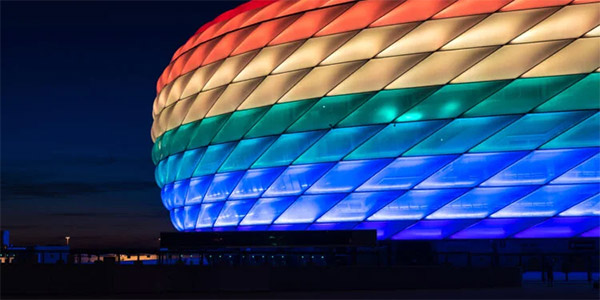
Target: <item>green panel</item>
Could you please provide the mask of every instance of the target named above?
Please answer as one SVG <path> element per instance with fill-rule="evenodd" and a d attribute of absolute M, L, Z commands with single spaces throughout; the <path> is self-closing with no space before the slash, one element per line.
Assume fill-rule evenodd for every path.
<path fill-rule="evenodd" d="M 247 132 L 258 120 L 268 109 L 268 107 L 261 107 L 252 109 L 237 111 L 233 113 L 229 119 L 213 139 L 212 144 L 216 144 L 226 142 L 238 140 L 242 138 Z"/>
<path fill-rule="evenodd" d="M 177 128 L 177 129 L 172 137 L 167 151 L 167 155 L 171 155 L 177 153 L 185 151 L 192 137 L 196 133 L 196 129 L 199 125 L 195 123 L 188 123 Z"/>
<path fill-rule="evenodd" d="M 405 156 L 431 155 L 440 154 L 448 154 L 463 153 L 489 136 L 493 134 L 511 122 L 518 118 L 518 116 L 496 116 L 492 117 L 464 118 L 454 120 L 405 153 Z"/>
<path fill-rule="evenodd" d="M 593 73 L 571 86 L 534 110 L 536 112 L 560 111 L 589 109 L 600 109 L 600 73 Z"/>
<path fill-rule="evenodd" d="M 395 157 L 400 155 L 418 142 L 422 140 L 436 130 L 449 122 L 445 120 L 435 120 L 429 121 L 402 123 L 394 123 L 389 125 L 348 155 L 345 159 L 364 159 L 390 157 Z"/>
<path fill-rule="evenodd" d="M 190 150 L 184 152 L 181 160 L 179 169 L 176 176 L 175 181 L 190 178 L 203 156 L 206 150 L 206 147 L 202 147 L 202 148 Z"/>
<path fill-rule="evenodd" d="M 354 94 L 326 97 L 322 98 L 296 122 L 288 129 L 288 132 L 294 132 L 330 128 L 334 126 L 357 107 L 374 94 L 372 93 L 361 93 L 359 94 Z"/>
<path fill-rule="evenodd" d="M 207 146 L 213 138 L 219 129 L 220 129 L 231 114 L 225 114 L 203 119 L 194 123 L 199 124 L 194 133 L 187 148 L 189 149 L 193 149 L 205 146 Z"/>
<path fill-rule="evenodd" d="M 388 123 L 392 121 L 439 88 L 439 86 L 428 87 L 388 90 L 380 91 L 338 124 L 342 127 L 371 124 Z"/>
<path fill-rule="evenodd" d="M 334 161 L 338 161 L 382 128 L 384 125 L 371 125 L 373 126 L 368 126 L 344 128 L 339 128 L 331 130 L 311 147 L 294 162 L 294 164 Z"/>
<path fill-rule="evenodd" d="M 264 154 L 254 163 L 253 168 L 257 168 L 279 166 L 288 165 L 292 162 L 318 139 L 326 133 L 325 129 L 320 131 L 314 131 L 286 134 L 281 135 L 274 144 L 270 146 Z"/>
<path fill-rule="evenodd" d="M 297 101 L 292 102 L 277 104 L 271 107 L 269 110 L 247 134 L 245 137 L 248 138 L 270 135 L 277 135 L 282 133 L 295 121 L 315 103 L 319 100 L 317 99 L 311 99 L 307 100 Z"/>
<path fill-rule="evenodd" d="M 162 158 L 162 140 L 163 136 L 162 135 L 156 139 L 153 145 L 152 150 L 152 159 L 155 165 L 157 165 Z"/>
<path fill-rule="evenodd" d="M 561 148 L 584 147 L 595 147 L 600 146 L 600 113 L 597 113 L 549 142 L 540 148 L 546 149 Z"/>
<path fill-rule="evenodd" d="M 216 173 L 216 172 L 223 162 L 231 152 L 237 143 L 232 141 L 231 143 L 212 145 L 208 147 L 202 159 L 193 173 L 193 177 Z"/>
<path fill-rule="evenodd" d="M 550 98 L 554 96 L 583 77 L 583 75 L 570 75 L 566 76 L 543 77 L 535 78 L 517 79 L 467 112 L 464 116 L 477 116 L 506 114 L 516 114 L 528 112 Z"/>
<path fill-rule="evenodd" d="M 173 139 L 173 135 L 174 135 L 176 130 L 172 130 L 165 132 L 162 136 L 162 144 L 160 148 L 160 160 L 166 159 L 169 155 L 169 149 Z"/>
<path fill-rule="evenodd" d="M 411 109 L 399 117 L 396 121 L 402 122 L 437 119 L 454 118 L 458 116 L 478 103 L 508 83 L 508 81 L 489 81 L 487 82 L 482 82 L 446 85 Z"/>
<path fill-rule="evenodd" d="M 541 145 L 590 115 L 591 111 L 576 111 L 572 112 L 563 112 L 549 113 L 529 114 L 524 116 L 471 150 L 471 152 L 508 151 L 527 150 L 531 150 L 535 149 Z"/>
<path fill-rule="evenodd" d="M 221 172 L 225 172 L 248 169 L 257 158 L 275 141 L 276 137 L 274 136 L 260 138 L 241 140 L 218 171 Z"/>

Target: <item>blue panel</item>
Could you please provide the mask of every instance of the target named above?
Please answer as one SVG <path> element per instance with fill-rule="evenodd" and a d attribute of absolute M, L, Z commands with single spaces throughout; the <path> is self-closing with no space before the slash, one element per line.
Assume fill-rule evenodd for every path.
<path fill-rule="evenodd" d="M 201 228 L 212 227 L 221 210 L 223 206 L 224 202 L 219 202 L 215 203 L 208 203 L 200 205 L 200 210 L 198 218 L 196 225 L 196 228 Z"/>
<path fill-rule="evenodd" d="M 234 148 L 237 142 L 228 143 L 209 146 L 197 167 L 194 171 L 193 175 L 194 177 L 204 175 L 211 174 L 215 173 L 223 162 Z"/>
<path fill-rule="evenodd" d="M 313 222 L 345 196 L 345 194 L 330 194 L 326 195 L 305 195 L 298 198 L 280 217 L 275 220 L 275 224 L 311 223 Z"/>
<path fill-rule="evenodd" d="M 515 235 L 516 238 L 569 238 L 591 229 L 599 225 L 600 219 L 596 217 L 566 217 L 564 218 L 560 217 L 558 218 L 552 218 L 544 222 L 523 231 Z"/>
<path fill-rule="evenodd" d="M 420 189 L 451 188 L 468 187 L 476 186 L 493 175 L 527 154 L 527 152 L 504 152 L 502 153 L 493 153 L 465 154 L 456 159 L 415 187 L 415 188 Z"/>
<path fill-rule="evenodd" d="M 550 217 L 559 213 L 589 197 L 598 193 L 600 185 L 592 184 L 584 184 L 580 185 L 551 185 L 542 187 L 525 197 L 517 201 L 503 209 L 493 214 L 491 216 L 495 218 L 528 217 Z"/>
<path fill-rule="evenodd" d="M 594 238 L 600 238 L 600 226 L 599 226 L 585 232 L 580 235 L 581 237 Z"/>
<path fill-rule="evenodd" d="M 344 161 L 338 163 L 326 174 L 317 181 L 306 193 L 310 194 L 350 192 L 380 170 L 386 165 L 390 163 L 391 159 L 383 159 L 379 160 Z"/>
<path fill-rule="evenodd" d="M 173 187 L 173 183 L 169 184 L 167 184 L 162 187 L 161 194 L 162 202 L 166 209 L 171 210 L 173 207 L 173 200 L 174 196 Z"/>
<path fill-rule="evenodd" d="M 349 230 L 356 226 L 358 224 L 355 222 L 344 222 L 340 223 L 315 223 L 310 225 L 307 229 L 312 231 L 319 230 Z"/>
<path fill-rule="evenodd" d="M 173 184 L 173 192 L 174 194 L 173 199 L 173 203 L 174 207 L 179 207 L 183 206 L 186 198 L 190 181 L 188 180 L 184 180 L 182 181 L 178 181 Z"/>
<path fill-rule="evenodd" d="M 199 163 L 204 154 L 206 150 L 206 147 L 197 149 L 191 150 L 184 152 L 181 160 L 181 164 L 175 179 L 178 180 L 186 179 L 191 177 L 195 169 Z"/>
<path fill-rule="evenodd" d="M 232 191 L 236 186 L 238 182 L 245 172 L 243 171 L 215 174 L 212 182 L 208 189 L 203 202 L 211 202 L 222 201 L 226 200 Z"/>
<path fill-rule="evenodd" d="M 513 218 L 511 219 L 485 219 L 451 236 L 452 239 L 500 239 L 507 238 L 520 231 L 544 220 L 543 218 Z"/>
<path fill-rule="evenodd" d="M 539 150 L 533 152 L 483 183 L 482 186 L 496 186 L 519 185 L 538 185 L 546 183 L 560 175 L 597 152 L 597 149 L 571 149 L 549 150 Z"/>
<path fill-rule="evenodd" d="M 301 165 L 291 166 L 286 169 L 266 191 L 263 196 L 268 197 L 288 196 L 299 195 L 307 189 L 326 172 L 333 166 L 333 163 L 322 163 L 324 164 Z"/>
<path fill-rule="evenodd" d="M 214 225 L 215 226 L 237 226 L 238 224 L 246 214 L 250 210 L 254 204 L 256 200 L 240 200 L 238 201 L 227 201 L 221 211 Z"/>
<path fill-rule="evenodd" d="M 180 231 L 184 230 L 184 224 L 183 226 L 184 218 L 184 209 L 182 208 L 178 208 L 176 209 L 172 209 L 170 213 L 171 221 L 176 230 Z"/>
<path fill-rule="evenodd" d="M 543 149 L 569 148 L 576 147 L 596 147 L 600 146 L 600 136 L 598 133 L 598 125 L 600 122 L 600 113 L 597 113 L 578 124 L 541 147 Z"/>
<path fill-rule="evenodd" d="M 392 237 L 393 240 L 431 240 L 442 239 L 474 223 L 476 220 L 423 220 L 425 221 L 420 221 L 400 232 Z"/>
<path fill-rule="evenodd" d="M 310 224 L 282 224 L 280 225 L 273 225 L 269 226 L 268 230 L 271 231 L 295 231 L 306 230 L 307 228 Z"/>
<path fill-rule="evenodd" d="M 328 222 L 358 222 L 362 221 L 367 217 L 402 194 L 404 192 L 398 191 L 391 192 L 376 192 L 356 193 L 352 193 L 347 196 L 335 206 L 316 221 L 321 223 Z"/>
<path fill-rule="evenodd" d="M 427 219 L 456 219 L 479 218 L 484 218 L 493 213 L 528 194 L 536 188 L 535 186 L 523 186 L 519 187 L 476 188 L 467 193 L 443 207 L 427 217 Z"/>
<path fill-rule="evenodd" d="M 212 180 L 213 176 L 212 174 L 207 176 L 197 177 L 190 179 L 189 187 L 185 203 L 186 205 L 197 204 L 201 203 L 208 188 Z"/>
<path fill-rule="evenodd" d="M 258 198 L 273 182 L 280 174 L 284 171 L 285 167 L 280 167 L 278 168 L 255 169 L 247 171 L 231 194 L 230 199 L 235 199 Z"/>
<path fill-rule="evenodd" d="M 411 225 L 414 224 L 414 221 L 398 221 L 394 222 L 363 222 L 356 226 L 354 230 L 377 230 L 377 239 L 381 240 L 389 238 L 390 236 Z"/>
<path fill-rule="evenodd" d="M 596 155 L 552 181 L 551 184 L 562 184 L 585 183 L 600 183 L 600 154 L 596 154 Z"/>
<path fill-rule="evenodd" d="M 181 164 L 182 157 L 183 155 L 182 153 L 178 153 L 167 158 L 167 167 L 166 165 L 167 170 L 165 182 L 167 183 L 174 182 L 178 171 Z"/>
<path fill-rule="evenodd" d="M 600 216 L 600 195 L 596 195 L 578 204 L 559 214 L 559 215 L 564 217 L 585 216 Z"/>
<path fill-rule="evenodd" d="M 194 205 L 192 206 L 185 206 L 184 209 L 184 220 L 183 227 L 184 225 L 184 230 L 194 230 L 195 228 L 198 217 L 198 215 L 200 211 L 200 205 Z"/>
<path fill-rule="evenodd" d="M 281 135 L 264 153 L 252 166 L 254 168 L 289 165 L 318 139 L 326 133 L 325 129 L 320 131 L 314 131 L 285 134 Z"/>
<path fill-rule="evenodd" d="M 445 189 L 441 190 L 410 190 L 400 197 L 386 206 L 376 213 L 368 218 L 369 221 L 402 220 L 418 220 L 423 218 L 433 211 L 456 198 L 468 190 L 466 189 Z"/>
<path fill-rule="evenodd" d="M 219 169 L 219 172 L 225 172 L 248 169 L 263 152 L 275 141 L 276 137 L 272 136 L 267 137 L 257 138 L 252 139 L 241 140 Z"/>
<path fill-rule="evenodd" d="M 443 156 L 415 157 L 401 157 L 395 160 L 357 189 L 357 191 L 378 191 L 385 190 L 408 189 L 420 182 L 425 178 L 429 176 L 443 166 L 457 157 L 456 155 L 445 155 Z"/>
<path fill-rule="evenodd" d="M 277 198 L 260 198 L 247 214 L 240 224 L 241 225 L 263 225 L 270 224 L 282 213 L 283 213 L 296 198 L 297 197 L 281 197 Z"/>

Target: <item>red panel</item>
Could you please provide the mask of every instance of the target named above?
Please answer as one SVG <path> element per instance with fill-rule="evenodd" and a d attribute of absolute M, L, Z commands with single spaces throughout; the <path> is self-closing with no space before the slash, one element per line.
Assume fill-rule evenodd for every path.
<path fill-rule="evenodd" d="M 307 12 L 292 24 L 273 40 L 269 45 L 279 44 L 308 38 L 314 35 L 318 31 L 352 5 L 348 4 L 346 5 L 336 6 Z"/>
<path fill-rule="evenodd" d="M 278 0 L 252 0 L 241 5 L 235 8 L 223 13 L 216 18 L 212 21 L 204 25 L 197 30 L 196 35 L 206 30 L 210 26 L 215 23 L 231 19 L 237 15 L 249 10 L 258 9 L 262 8 L 271 4 Z"/>
<path fill-rule="evenodd" d="M 329 0 L 329 1 L 322 5 L 322 7 L 332 6 L 335 5 L 343 3 L 352 2 L 356 2 L 359 0 Z"/>
<path fill-rule="evenodd" d="M 173 66 L 169 75 L 168 79 L 168 83 L 172 82 L 175 78 L 179 77 L 182 73 L 182 70 L 190 57 L 191 53 L 190 51 L 186 52 L 182 55 L 173 63 L 172 64 Z"/>
<path fill-rule="evenodd" d="M 165 69 L 159 78 L 159 84 L 157 89 L 157 93 L 161 91 L 164 86 L 166 86 L 167 82 L 167 78 L 169 74 L 172 67 L 172 64 L 169 64 Z"/>
<path fill-rule="evenodd" d="M 457 0 L 430 0 L 426 1 L 420 0 L 408 0 L 403 3 L 370 25 L 370 27 L 384 26 L 388 25 L 418 21 L 429 19 L 432 16 L 456 1 Z"/>
<path fill-rule="evenodd" d="M 286 9 L 296 2 L 294 1 L 277 1 L 265 7 L 245 22 L 242 26 L 247 26 L 275 18 L 281 11 Z"/>
<path fill-rule="evenodd" d="M 295 15 L 287 17 L 281 18 L 265 22 L 260 24 L 257 29 L 250 34 L 232 53 L 231 56 L 235 55 L 263 47 L 282 31 L 286 28 L 300 16 L 298 15 Z"/>
<path fill-rule="evenodd" d="M 544 1 L 536 0 L 515 0 L 504 7 L 500 11 L 509 11 L 529 9 L 536 8 L 545 7 L 558 6 L 562 6 L 567 4 L 573 0 L 542 0 Z"/>
<path fill-rule="evenodd" d="M 401 3 L 400 1 L 374 0 L 366 0 L 357 3 L 316 34 L 316 36 L 322 36 L 364 28 Z"/>
<path fill-rule="evenodd" d="M 454 17 L 487 13 L 495 12 L 513 0 L 459 0 L 450 6 L 434 16 L 433 15 L 433 19 L 447 18 Z"/>
<path fill-rule="evenodd" d="M 202 65 L 205 65 L 224 58 L 228 57 L 235 47 L 241 43 L 245 39 L 249 36 L 252 31 L 256 29 L 257 26 L 252 26 L 241 29 L 237 31 L 231 32 L 223 36 L 219 42 L 212 50 L 208 55 Z"/>
<path fill-rule="evenodd" d="M 312 0 L 310 1 L 298 1 L 289 7 L 278 14 L 277 16 L 284 16 L 296 13 L 303 12 L 321 7 L 323 7 L 321 6 L 330 0 Z"/>
<path fill-rule="evenodd" d="M 244 23 L 254 15 L 261 10 L 257 9 L 253 9 L 255 10 L 250 10 L 242 13 L 227 21 L 226 22 L 215 34 L 215 36 L 218 36 L 223 34 L 229 32 L 236 30 L 242 27 L 243 22 Z"/>

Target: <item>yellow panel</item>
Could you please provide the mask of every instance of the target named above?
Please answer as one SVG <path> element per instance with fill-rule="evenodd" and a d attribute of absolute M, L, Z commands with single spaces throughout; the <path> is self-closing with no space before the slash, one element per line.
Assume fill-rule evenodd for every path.
<path fill-rule="evenodd" d="M 167 97 L 166 104 L 168 106 L 181 99 L 186 97 L 181 97 L 182 94 L 184 89 L 191 78 L 193 74 L 192 72 L 188 72 L 188 73 L 184 75 L 179 77 L 175 80 L 172 83 L 172 87 Z"/>
<path fill-rule="evenodd" d="M 263 77 L 271 73 L 275 67 L 276 67 L 295 50 L 302 44 L 302 41 L 295 41 L 297 42 L 288 43 L 280 45 L 263 48 L 260 52 L 240 73 L 234 80 L 234 82 L 240 81 L 252 78 Z"/>
<path fill-rule="evenodd" d="M 213 105 L 226 87 L 224 86 L 218 88 L 207 91 L 202 92 L 195 96 L 194 95 L 195 99 L 193 101 L 188 113 L 183 120 L 183 124 L 189 123 L 195 121 L 202 119 Z"/>
<path fill-rule="evenodd" d="M 314 68 L 287 93 L 277 102 L 285 102 L 320 97 L 324 96 L 326 94 L 335 86 L 345 78 L 365 63 L 365 60 L 318 67 Z"/>
<path fill-rule="evenodd" d="M 592 3 L 590 4 L 572 5 L 566 6 L 540 23 L 516 38 L 512 43 L 519 43 L 572 38 L 577 38 L 600 24 L 600 3 Z"/>
<path fill-rule="evenodd" d="M 258 52 L 260 50 L 255 50 L 246 53 L 231 57 L 227 58 L 206 84 L 202 90 L 207 90 L 230 83 L 238 74 L 250 61 Z"/>
<path fill-rule="evenodd" d="M 454 83 L 479 81 L 509 79 L 516 78 L 555 52 L 569 42 L 565 40 L 554 41 L 511 45 L 507 45 L 502 47 L 462 74 L 452 81 Z"/>
<path fill-rule="evenodd" d="M 311 67 L 318 65 L 321 61 L 341 45 L 352 37 L 357 32 L 348 32 L 344 33 L 314 38 L 308 40 L 273 71 L 273 73 L 279 73 Z"/>
<path fill-rule="evenodd" d="M 153 141 L 153 143 L 160 134 L 158 132 L 158 128 L 157 121 L 156 121 L 154 122 L 153 122 L 150 133 L 151 137 Z"/>
<path fill-rule="evenodd" d="M 170 106 L 168 107 L 167 107 L 162 111 L 158 117 L 157 121 L 155 121 L 156 126 L 156 130 L 157 136 L 159 136 L 166 131 L 167 126 L 169 118 L 170 118 L 172 110 L 173 110 L 174 106 Z"/>
<path fill-rule="evenodd" d="M 248 109 L 272 104 L 279 100 L 284 93 L 285 93 L 304 76 L 311 70 L 309 68 L 301 70 L 267 76 L 260 84 L 237 109 L 239 110 L 244 109 Z"/>
<path fill-rule="evenodd" d="M 377 57 L 383 57 L 425 52 L 431 52 L 437 50 L 459 34 L 463 32 L 473 25 L 485 18 L 485 15 L 477 15 L 462 17 L 434 20 L 425 22 L 420 25 L 380 53 Z"/>
<path fill-rule="evenodd" d="M 385 88 L 391 89 L 432 85 L 445 84 L 454 78 L 468 68 L 496 49 L 498 47 L 484 47 L 480 48 L 476 48 L 457 50 L 435 52 L 401 76 Z"/>
<path fill-rule="evenodd" d="M 358 60 L 369 59 L 373 57 L 386 47 L 417 26 L 418 22 L 398 25 L 380 27 L 365 29 L 360 32 L 325 59 L 320 65 L 337 63 Z"/>
<path fill-rule="evenodd" d="M 588 73 L 593 71 L 600 66 L 600 38 L 596 37 L 592 38 L 584 38 L 576 40 L 547 59 L 523 75 L 525 77 L 550 76 L 568 74 Z"/>
<path fill-rule="evenodd" d="M 249 80 L 230 84 L 221 95 L 207 114 L 206 117 L 209 117 L 226 113 L 234 111 L 238 107 L 240 103 L 244 101 L 247 97 L 256 87 L 262 80 L 264 78 L 257 78 Z"/>
<path fill-rule="evenodd" d="M 170 85 L 166 85 L 160 92 L 158 96 L 158 105 L 161 110 L 166 106 L 167 98 L 171 88 L 172 88 L 172 84 L 168 84 Z"/>
<path fill-rule="evenodd" d="M 167 124 L 166 131 L 170 130 L 181 125 L 195 97 L 191 96 L 176 102 L 173 107 L 170 118 L 167 120 Z"/>
<path fill-rule="evenodd" d="M 185 88 L 181 96 L 183 98 L 196 94 L 201 91 L 204 86 L 207 82 L 213 75 L 220 66 L 223 61 L 219 61 L 214 63 L 204 66 L 193 71 L 193 75 L 189 82 Z"/>
<path fill-rule="evenodd" d="M 585 37 L 595 37 L 600 36 L 600 26 L 597 26 L 586 34 Z"/>
<path fill-rule="evenodd" d="M 445 50 L 454 49 L 460 49 L 473 47 L 497 45 L 505 44 L 523 32 L 559 9 L 557 7 L 516 11 L 492 14 L 484 20 L 451 41 L 445 46 L 441 48 Z"/>
<path fill-rule="evenodd" d="M 407 70 L 409 69 L 428 55 L 427 53 L 417 54 L 375 59 L 369 61 L 346 79 L 327 95 L 335 95 L 380 90 Z"/>

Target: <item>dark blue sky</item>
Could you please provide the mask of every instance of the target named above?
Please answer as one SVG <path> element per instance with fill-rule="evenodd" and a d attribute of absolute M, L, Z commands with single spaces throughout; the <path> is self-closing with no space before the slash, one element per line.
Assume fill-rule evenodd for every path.
<path fill-rule="evenodd" d="M 16 245 L 49 244 L 64 243 L 64 235 L 70 235 L 74 247 L 155 247 L 159 232 L 173 230 L 167 213 L 160 201 L 160 190 L 154 183 L 150 133 L 152 102 L 155 96 L 155 82 L 176 49 L 202 25 L 221 13 L 242 3 L 238 1 L 158 2 L 1 2 L 1 181 L 1 226 L 11 231 L 11 242 Z"/>

